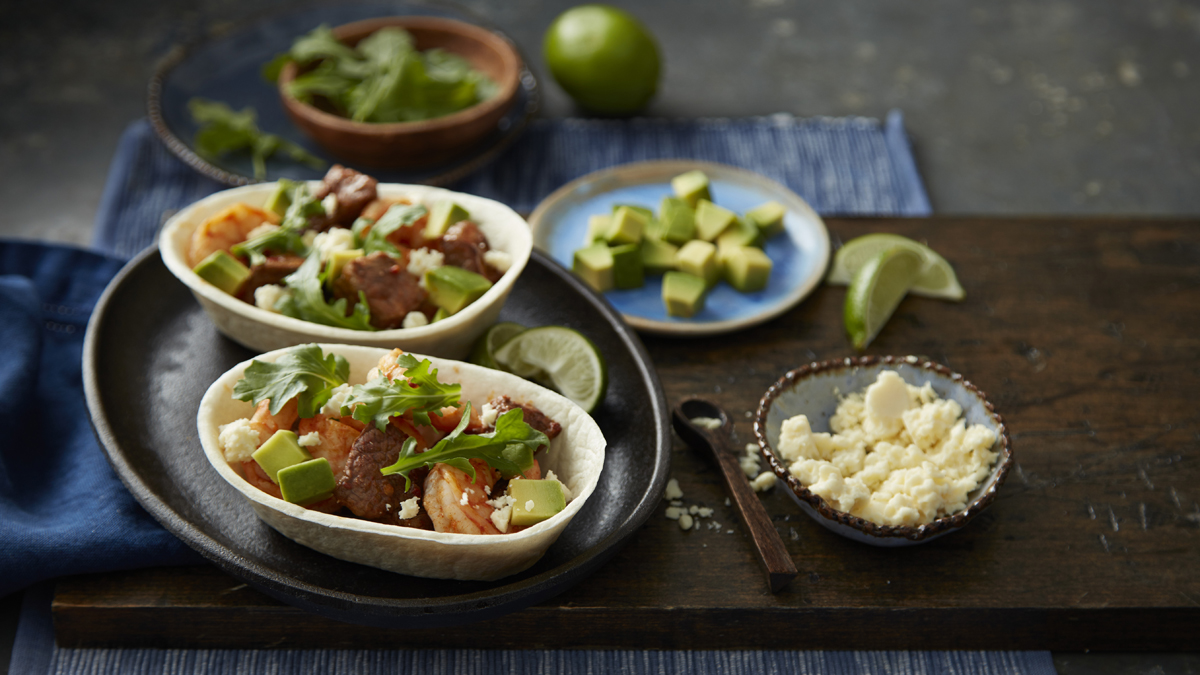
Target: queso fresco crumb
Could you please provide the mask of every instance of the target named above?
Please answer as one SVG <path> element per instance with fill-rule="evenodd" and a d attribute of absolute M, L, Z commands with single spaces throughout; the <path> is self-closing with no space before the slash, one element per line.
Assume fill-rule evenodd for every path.
<path fill-rule="evenodd" d="M 798 415 L 783 422 L 779 446 L 780 456 L 790 463 L 789 472 L 834 508 L 882 525 L 919 525 L 966 508 L 967 495 L 985 479 L 998 455 L 991 450 L 997 439 L 995 432 L 981 425 L 966 426 L 959 403 L 939 398 L 928 383 L 923 388 L 906 384 L 896 372 L 886 370 L 862 393 L 853 393 L 843 398 L 829 424 L 834 433 L 813 433 L 806 415 Z"/>

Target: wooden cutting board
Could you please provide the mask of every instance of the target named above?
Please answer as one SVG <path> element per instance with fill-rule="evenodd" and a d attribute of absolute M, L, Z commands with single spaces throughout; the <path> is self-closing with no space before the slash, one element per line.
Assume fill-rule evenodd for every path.
<path fill-rule="evenodd" d="M 687 533 L 666 517 L 654 516 L 614 559 L 578 586 L 540 605 L 485 623 L 451 629 L 398 631 L 338 623 L 278 603 L 211 567 L 158 569 L 76 577 L 60 581 L 53 606 L 58 642 L 64 646 L 363 648 L 395 647 L 744 649 L 921 649 L 1194 650 L 1200 623 L 1200 222 L 1156 219 L 936 218 L 928 219 L 829 219 L 834 242 L 873 232 L 894 232 L 927 242 L 954 265 L 968 296 L 961 304 L 908 296 L 867 353 L 924 356 L 954 369 L 985 391 L 1010 428 L 1016 464 L 992 507 L 962 531 L 930 543 L 903 549 L 877 549 L 839 537 L 807 518 L 781 485 L 761 498 L 802 574 L 778 595 L 769 594 L 745 534 L 725 499 L 716 469 L 676 439 L 671 466 L 688 503 L 712 507 L 715 514 Z M 644 338 L 672 405 L 689 396 L 706 396 L 732 412 L 740 441 L 753 441 L 750 416 L 765 389 L 787 370 L 808 362 L 852 355 L 840 321 L 845 289 L 822 286 L 800 306 L 768 324 L 730 335 L 695 339 Z"/>

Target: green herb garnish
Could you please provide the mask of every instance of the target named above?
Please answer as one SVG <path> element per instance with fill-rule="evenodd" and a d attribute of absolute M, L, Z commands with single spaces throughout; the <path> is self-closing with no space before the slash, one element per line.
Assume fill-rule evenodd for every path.
<path fill-rule="evenodd" d="M 387 240 L 387 236 L 405 226 L 413 224 L 429 212 L 424 205 L 409 205 L 397 204 L 390 207 L 386 213 L 375 222 L 365 236 L 360 235 L 362 227 L 356 233 L 362 240 L 362 247 L 366 255 L 379 251 L 398 256 L 400 252 L 397 247 Z"/>
<path fill-rule="evenodd" d="M 373 423 L 379 430 L 383 430 L 392 416 L 400 416 L 411 411 L 415 424 L 430 425 L 429 413 L 437 413 L 444 407 L 457 407 L 461 396 L 461 384 L 441 384 L 437 379 L 437 371 L 428 359 L 419 361 L 410 354 L 401 354 L 396 363 L 406 369 L 404 376 L 393 381 L 385 377 L 376 378 L 365 384 L 354 386 L 346 403 L 347 407 L 354 404 L 354 418 L 364 423 Z"/>
<path fill-rule="evenodd" d="M 410 34 L 397 27 L 382 28 L 360 41 L 355 49 L 339 42 L 328 27 L 323 25 L 296 40 L 289 52 L 278 56 L 264 67 L 263 76 L 274 81 L 288 60 L 304 65 L 319 61 L 316 67 L 294 79 L 288 86 L 288 93 L 299 100 L 311 103 L 317 95 L 331 104 L 338 113 L 355 121 L 378 123 L 390 123 L 424 120 L 444 116 L 474 105 L 495 95 L 499 89 L 494 81 L 472 67 L 463 57 L 441 50 L 416 51 Z"/>
<path fill-rule="evenodd" d="M 521 409 L 514 408 L 498 418 L 494 432 L 479 434 L 462 434 L 470 419 L 470 404 L 466 403 L 460 422 L 452 432 L 432 448 L 422 453 L 416 453 L 416 442 L 410 438 L 403 445 L 396 463 L 380 470 L 383 475 L 401 474 L 406 478 L 406 490 L 411 487 L 410 472 L 418 467 L 444 463 L 465 472 L 474 480 L 475 472 L 469 459 L 482 459 L 506 477 L 522 474 L 533 466 L 533 454 L 539 446 L 549 444 L 548 436 L 525 423 Z"/>
<path fill-rule="evenodd" d="M 346 312 L 347 300 L 342 297 L 331 303 L 325 301 L 323 289 L 326 274 L 321 271 L 322 260 L 319 252 L 315 251 L 310 253 L 301 267 L 285 278 L 283 283 L 292 291 L 280 300 L 276 308 L 284 315 L 299 319 L 329 326 L 361 330 L 376 330 L 370 323 L 370 311 L 364 294 L 360 290 L 358 299 L 348 317 Z"/>
<path fill-rule="evenodd" d="M 191 98 L 188 104 L 193 119 L 200 127 L 194 138 L 195 149 L 201 155 L 211 160 L 217 160 L 231 152 L 246 150 L 250 152 L 255 178 L 260 180 L 266 177 L 265 160 L 277 152 L 282 152 L 291 159 L 317 169 L 324 168 L 325 162 L 309 153 L 302 147 L 279 136 L 263 132 L 257 127 L 255 110 L 250 106 L 236 112 L 224 103 L 197 98 Z"/>
<path fill-rule="evenodd" d="M 234 245 L 231 249 L 234 255 L 241 257 L 246 257 L 250 260 L 251 266 L 263 263 L 266 259 L 265 251 L 269 250 L 278 253 L 289 253 L 301 256 L 307 255 L 309 251 L 308 246 L 304 243 L 301 232 L 288 228 L 280 227 L 267 233 Z"/>
<path fill-rule="evenodd" d="M 333 354 L 325 356 L 318 345 L 309 344 L 297 347 L 283 354 L 273 363 L 254 360 L 246 369 L 242 379 L 235 384 L 232 397 L 258 405 L 263 400 L 270 399 L 270 414 L 277 414 L 289 399 L 298 396 L 299 417 L 308 418 L 314 416 L 329 399 L 334 388 L 347 382 L 349 374 L 349 364 L 343 356 Z"/>

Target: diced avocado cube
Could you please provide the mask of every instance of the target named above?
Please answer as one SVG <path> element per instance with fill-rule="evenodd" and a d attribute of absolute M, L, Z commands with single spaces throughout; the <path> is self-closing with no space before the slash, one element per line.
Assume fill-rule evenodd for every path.
<path fill-rule="evenodd" d="M 708 176 L 699 170 L 693 170 L 672 178 L 671 184 L 675 195 L 686 202 L 690 206 L 694 208 L 698 206 L 698 201 L 702 199 L 711 201 Z"/>
<path fill-rule="evenodd" d="M 665 197 L 662 202 L 660 209 L 660 219 L 659 238 L 676 245 L 682 245 L 695 237 L 694 210 L 684 200 L 673 197 Z"/>
<path fill-rule="evenodd" d="M 546 520 L 565 509 L 566 503 L 561 484 L 556 480 L 541 479 L 537 480 L 521 479 L 509 482 L 508 493 L 515 501 L 512 507 L 510 522 L 512 526 L 530 526 Z"/>
<path fill-rule="evenodd" d="M 339 276 L 341 271 L 345 264 L 364 255 L 364 249 L 354 249 L 352 250 L 338 250 L 330 253 L 326 266 L 326 283 L 331 284 Z"/>
<path fill-rule="evenodd" d="M 589 246 L 598 241 L 605 241 L 605 236 L 611 224 L 611 216 L 602 214 L 598 214 L 589 217 L 587 229 L 583 243 L 584 247 Z"/>
<path fill-rule="evenodd" d="M 203 279 L 228 294 L 234 294 L 245 280 L 250 276 L 250 270 L 236 258 L 223 250 L 217 250 L 208 256 L 195 267 L 193 271 Z"/>
<path fill-rule="evenodd" d="M 445 265 L 425 272 L 424 278 L 431 302 L 451 315 L 456 313 L 479 298 L 491 288 L 492 283 L 483 276 L 459 267 Z"/>
<path fill-rule="evenodd" d="M 741 218 L 736 218 L 733 224 L 717 237 L 716 241 L 717 247 L 758 246 L 762 243 L 763 236 L 758 228 L 754 225 Z"/>
<path fill-rule="evenodd" d="M 601 293 L 610 290 L 614 287 L 613 267 L 614 263 L 611 249 L 603 242 L 598 242 L 590 246 L 574 251 L 572 271 L 592 288 Z"/>
<path fill-rule="evenodd" d="M 735 213 L 722 207 L 718 206 L 707 200 L 700 200 L 695 211 L 695 217 L 696 237 L 709 242 L 714 241 L 722 232 L 736 221 L 737 217 Z"/>
<path fill-rule="evenodd" d="M 735 289 L 744 293 L 762 290 L 766 287 L 773 264 L 771 260 L 761 249 L 748 246 L 738 246 L 721 249 L 719 254 L 722 276 Z"/>
<path fill-rule="evenodd" d="M 700 240 L 692 240 L 679 249 L 676 255 L 676 265 L 678 270 L 700 278 L 710 287 L 716 283 L 720 276 L 720 269 L 717 259 L 717 248 L 712 243 Z"/>
<path fill-rule="evenodd" d="M 640 243 L 647 220 L 641 213 L 634 211 L 628 207 L 619 207 L 613 214 L 608 231 L 606 233 L 605 238 L 610 245 L 615 246 L 626 244 L 635 244 Z"/>
<path fill-rule="evenodd" d="M 433 316 L 431 323 L 435 323 L 439 321 L 449 317 L 450 315 L 444 308 L 438 307 Z"/>
<path fill-rule="evenodd" d="M 688 318 L 703 310 L 705 296 L 708 286 L 702 278 L 684 272 L 670 271 L 663 276 L 662 295 L 668 315 Z"/>
<path fill-rule="evenodd" d="M 469 219 L 470 215 L 466 209 L 451 201 L 443 201 L 434 205 L 430 210 L 422 237 L 426 239 L 435 239 L 442 236 L 451 226 L 458 222 Z"/>
<path fill-rule="evenodd" d="M 251 455 L 272 481 L 278 483 L 277 473 L 284 468 L 313 459 L 308 451 L 299 445 L 297 435 L 289 430 L 278 430 L 261 446 Z"/>
<path fill-rule="evenodd" d="M 611 248 L 613 263 L 613 278 L 614 288 L 625 289 L 639 288 L 644 285 L 644 271 L 641 253 L 641 243 L 634 243 Z"/>
<path fill-rule="evenodd" d="M 273 212 L 281 217 L 285 215 L 292 202 L 290 192 L 292 185 L 289 181 L 279 181 L 275 189 L 264 205 L 264 210 Z"/>
<path fill-rule="evenodd" d="M 770 237 L 784 230 L 784 218 L 786 211 L 782 205 L 774 201 L 769 201 L 745 213 L 746 220 L 756 226 L 762 233 L 764 237 Z"/>
<path fill-rule="evenodd" d="M 654 218 L 654 214 L 651 208 L 630 204 L 615 204 L 612 210 L 614 214 L 621 208 L 627 208 L 642 216 L 644 221 L 648 222 L 650 220 Z"/>
<path fill-rule="evenodd" d="M 679 247 L 656 238 L 646 237 L 642 242 L 640 251 L 645 274 L 660 274 L 677 269 L 675 257 Z"/>
<path fill-rule="evenodd" d="M 303 506 L 327 499 L 331 496 L 336 486 L 336 479 L 327 458 L 316 458 L 278 470 L 278 482 L 282 496 L 285 501 Z"/>

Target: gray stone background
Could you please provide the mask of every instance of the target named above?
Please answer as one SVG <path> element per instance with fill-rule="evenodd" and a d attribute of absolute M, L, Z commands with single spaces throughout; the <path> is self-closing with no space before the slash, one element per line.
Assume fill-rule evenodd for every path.
<path fill-rule="evenodd" d="M 786 111 L 799 116 L 883 116 L 892 108 L 902 109 L 935 212 L 946 214 L 1028 214 L 1197 216 L 1200 210 L 1200 3 L 1175 0 L 834 0 L 663 0 L 656 2 L 615 1 L 641 18 L 658 37 L 666 63 L 660 93 L 645 114 L 672 117 L 760 115 Z M 4 1 L 0 15 L 0 236 L 87 244 L 110 160 L 122 129 L 144 113 L 145 88 L 155 62 L 171 44 L 215 26 L 293 4 L 269 0 L 166 0 L 22 2 Z M 545 88 L 544 114 L 555 118 L 580 114 L 548 78 L 540 54 L 541 35 L 555 15 L 575 3 L 544 0 L 492 0 L 465 3 L 500 26 L 524 48 Z M 1055 655 L 1061 673 L 1200 672 L 1197 655 Z M 0 601 L 0 665 L 7 665 L 18 595 Z"/>

